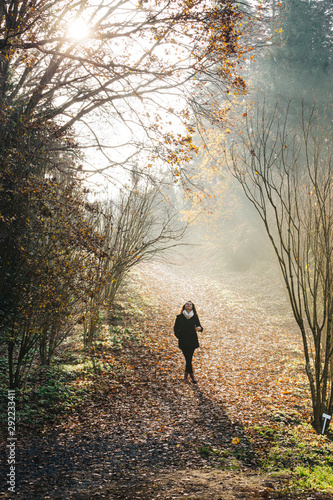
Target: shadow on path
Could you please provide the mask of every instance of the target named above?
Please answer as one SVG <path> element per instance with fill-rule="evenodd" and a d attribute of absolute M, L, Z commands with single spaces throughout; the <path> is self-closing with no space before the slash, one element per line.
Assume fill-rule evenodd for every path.
<path fill-rule="evenodd" d="M 126 478 L 131 485 L 135 481 L 142 485 L 149 470 L 174 470 L 181 468 L 200 468 L 215 459 L 221 461 L 221 456 L 210 452 L 214 449 L 225 450 L 227 455 L 236 451 L 230 448 L 231 439 L 238 436 L 243 439 L 242 427 L 231 423 L 222 406 L 211 401 L 200 381 L 198 385 L 186 384 L 175 374 L 179 370 L 176 355 L 166 361 L 166 352 L 138 346 L 129 345 L 122 354 L 130 357 L 137 375 L 135 380 L 124 380 L 119 393 L 114 396 L 105 393 L 102 407 L 100 397 L 89 406 L 78 409 L 78 425 L 69 431 L 59 426 L 44 434 L 29 434 L 18 439 L 16 451 L 16 498 L 28 500 L 45 498 L 64 499 L 79 495 L 92 488 L 103 488 L 111 482 Z M 247 467 L 255 465 L 249 454 L 239 454 L 238 460 Z M 9 472 L 3 447 L 1 468 L 4 476 Z M 88 420 L 91 413 L 97 418 L 92 421 Z M 157 364 L 164 359 L 162 366 Z"/>

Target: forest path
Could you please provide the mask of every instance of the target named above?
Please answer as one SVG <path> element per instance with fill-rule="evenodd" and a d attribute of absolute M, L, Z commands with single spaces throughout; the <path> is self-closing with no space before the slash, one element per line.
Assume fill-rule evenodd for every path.
<path fill-rule="evenodd" d="M 104 378 L 95 390 L 92 399 L 77 409 L 73 415 L 40 435 L 21 436 L 18 451 L 18 499 L 65 499 L 88 500 L 95 498 L 138 500 L 172 499 L 221 500 L 280 498 L 309 498 L 308 494 L 296 497 L 281 494 L 281 481 L 260 472 L 259 463 L 266 452 L 264 443 L 256 436 L 254 442 L 248 431 L 252 426 L 260 428 L 274 416 L 278 419 L 308 419 L 310 408 L 302 363 L 301 344 L 296 332 L 281 325 L 284 314 L 272 317 L 265 309 L 265 284 L 261 303 L 249 295 L 241 293 L 217 280 L 200 276 L 195 268 L 191 271 L 183 267 L 149 263 L 142 265 L 131 277 L 132 285 L 145 299 L 138 310 L 136 327 L 143 336 L 139 343 L 128 343 L 116 355 L 124 369 L 119 378 Z M 191 300 L 196 304 L 204 331 L 200 336 L 200 347 L 194 355 L 194 367 L 198 385 L 183 382 L 184 362 L 173 333 L 174 318 L 186 300 Z M 333 498 L 315 493 L 311 493 L 311 498 Z M 282 299 L 281 308 L 289 315 Z"/>
<path fill-rule="evenodd" d="M 204 331 L 199 337 L 200 347 L 195 353 L 193 366 L 201 387 L 209 394 L 209 398 L 227 408 L 228 417 L 233 421 L 240 421 L 244 424 L 261 424 L 265 422 L 265 414 L 270 418 L 272 413 L 281 411 L 284 399 L 288 406 L 298 403 L 288 389 L 295 389 L 295 381 L 301 389 L 307 387 L 302 367 L 303 359 L 301 338 L 291 314 L 289 305 L 282 292 L 282 288 L 277 275 L 268 274 L 262 281 L 258 280 L 255 295 L 251 289 L 252 276 L 232 273 L 224 275 L 224 282 L 198 273 L 195 268 L 152 264 L 141 267 L 144 284 L 149 294 L 155 297 L 156 306 L 164 316 L 163 333 L 169 336 L 170 345 L 177 344 L 177 340 L 172 335 L 175 316 L 187 300 L 193 301 L 196 306 Z M 311 415 L 310 399 L 302 400 L 305 419 Z M 182 376 L 183 362 L 182 353 L 178 349 L 177 356 L 179 360 L 178 377 Z M 290 377 L 291 365 L 300 373 L 296 380 Z M 259 406 L 255 406 L 257 397 Z M 260 407 L 260 414 L 256 413 Z"/>

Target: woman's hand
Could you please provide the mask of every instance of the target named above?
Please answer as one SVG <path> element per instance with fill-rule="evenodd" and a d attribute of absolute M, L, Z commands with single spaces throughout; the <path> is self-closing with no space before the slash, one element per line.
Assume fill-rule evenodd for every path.
<path fill-rule="evenodd" d="M 199 332 L 203 329 L 199 326 L 195 327 L 196 332 Z"/>

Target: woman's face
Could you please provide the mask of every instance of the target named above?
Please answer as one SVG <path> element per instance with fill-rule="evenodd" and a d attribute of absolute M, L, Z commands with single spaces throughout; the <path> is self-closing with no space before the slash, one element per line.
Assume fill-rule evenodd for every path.
<path fill-rule="evenodd" d="M 193 309 L 193 305 L 192 302 L 186 302 L 185 306 L 185 310 L 188 312 L 189 312 Z"/>

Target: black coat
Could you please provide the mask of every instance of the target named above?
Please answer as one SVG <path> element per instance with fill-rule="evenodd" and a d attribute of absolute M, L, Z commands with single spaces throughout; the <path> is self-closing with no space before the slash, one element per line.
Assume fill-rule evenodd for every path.
<path fill-rule="evenodd" d="M 195 349 L 199 347 L 198 337 L 195 328 L 199 326 L 203 330 L 198 317 L 195 313 L 191 318 L 187 319 L 182 312 L 181 314 L 177 315 L 175 322 L 174 329 L 175 336 L 178 338 L 178 345 L 180 349 L 185 350 Z"/>

